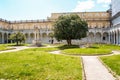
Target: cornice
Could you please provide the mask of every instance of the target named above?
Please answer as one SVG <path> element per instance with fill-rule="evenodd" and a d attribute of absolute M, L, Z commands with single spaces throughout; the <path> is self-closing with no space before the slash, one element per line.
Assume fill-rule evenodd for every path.
<path fill-rule="evenodd" d="M 112 20 L 113 20 L 120 16 L 120 10 L 118 13 L 113 16 L 112 15 Z"/>

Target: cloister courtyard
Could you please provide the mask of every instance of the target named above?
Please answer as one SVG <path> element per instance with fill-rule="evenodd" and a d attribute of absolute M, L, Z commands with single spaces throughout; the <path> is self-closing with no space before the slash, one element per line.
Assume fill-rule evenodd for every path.
<path fill-rule="evenodd" d="M 20 46 L 15 46 L 15 44 L 0 44 L 0 79 L 7 80 L 5 79 L 16 80 L 14 79 L 21 80 L 98 80 L 99 78 L 103 78 L 100 80 L 119 80 L 120 78 L 120 46 L 116 45 L 106 44 L 85 44 L 84 46 L 80 47 L 80 45 L 76 45 L 68 46 L 64 44 L 44 44 L 44 45 L 40 47 L 36 47 L 32 46 L 32 47 L 28 44 L 27 44 Z"/>
<path fill-rule="evenodd" d="M 0 61 L 0 80 L 120 80 L 120 0 L 63 0 L 65 1 L 59 0 L 1 0 L 0 3 Z"/>

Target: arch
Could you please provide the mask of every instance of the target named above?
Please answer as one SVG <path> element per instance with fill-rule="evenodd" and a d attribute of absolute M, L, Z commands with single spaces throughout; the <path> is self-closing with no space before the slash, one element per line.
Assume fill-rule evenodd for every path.
<path fill-rule="evenodd" d="M 8 43 L 11 43 L 11 40 L 9 39 L 11 34 L 12 33 L 8 33 Z"/>
<path fill-rule="evenodd" d="M 101 43 L 102 42 L 101 39 L 101 35 L 103 35 L 99 32 L 98 31 L 95 35 L 95 42 L 97 43 Z"/>
<path fill-rule="evenodd" d="M 39 39 L 41 39 L 41 33 L 39 33 Z"/>
<path fill-rule="evenodd" d="M 7 33 L 4 33 L 4 43 L 7 43 Z"/>
<path fill-rule="evenodd" d="M 34 38 L 35 34 L 34 36 L 34 33 L 30 33 L 30 38 Z"/>
<path fill-rule="evenodd" d="M 89 32 L 89 34 L 87 34 L 91 37 L 94 37 L 94 33 L 93 32 Z"/>
<path fill-rule="evenodd" d="M 103 34 L 103 38 L 102 39 L 104 43 L 110 42 L 109 41 L 109 33 L 108 32 L 104 32 Z"/>
<path fill-rule="evenodd" d="M 118 30 L 118 44 L 120 44 L 120 30 Z"/>
<path fill-rule="evenodd" d="M 53 37 L 54 35 L 52 32 L 48 34 L 49 37 Z"/>
<path fill-rule="evenodd" d="M 94 43 L 94 33 L 93 32 L 89 32 L 88 35 L 88 39 L 89 43 Z"/>
<path fill-rule="evenodd" d="M 114 44 L 118 43 L 117 42 L 117 36 L 116 38 L 117 34 L 117 31 L 114 31 Z"/>
<path fill-rule="evenodd" d="M 10 38 L 11 33 L 8 33 L 8 38 Z"/>
<path fill-rule="evenodd" d="M 112 30 L 111 35 L 111 42 L 114 43 L 114 32 Z"/>
<path fill-rule="evenodd" d="M 43 38 L 44 37 L 47 37 L 47 33 L 42 33 Z"/>
<path fill-rule="evenodd" d="M 28 38 L 28 33 L 25 33 L 26 38 Z"/>
<path fill-rule="evenodd" d="M 116 37 L 115 35 L 116 39 L 116 44 L 119 44 L 120 42 L 120 33 L 119 29 L 117 30 L 116 31 Z"/>

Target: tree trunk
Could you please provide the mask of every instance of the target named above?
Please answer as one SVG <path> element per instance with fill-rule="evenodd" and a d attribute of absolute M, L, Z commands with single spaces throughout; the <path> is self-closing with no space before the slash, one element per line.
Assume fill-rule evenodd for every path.
<path fill-rule="evenodd" d="M 20 46 L 22 42 L 23 41 L 20 41 Z"/>
<path fill-rule="evenodd" d="M 16 41 L 17 45 L 18 47 L 18 41 Z"/>
<path fill-rule="evenodd" d="M 69 45 L 73 45 L 71 43 L 71 39 L 69 39 L 68 41 L 67 39 L 67 44 Z"/>

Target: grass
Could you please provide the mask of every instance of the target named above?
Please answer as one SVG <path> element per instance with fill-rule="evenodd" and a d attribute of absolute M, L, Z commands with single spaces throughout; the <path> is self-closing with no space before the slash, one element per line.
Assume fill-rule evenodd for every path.
<path fill-rule="evenodd" d="M 120 50 L 120 47 L 115 45 L 96 44 L 95 44 L 87 48 L 79 48 L 79 46 L 74 45 L 70 46 L 64 45 L 60 45 L 56 44 L 58 45 L 52 45 L 57 47 L 43 48 L 32 48 L 20 51 L 15 52 L 11 52 L 3 54 L 0 54 L 0 79 L 10 79 L 15 80 L 13 79 L 18 79 L 23 80 L 21 79 L 28 80 L 38 80 L 36 79 L 43 80 L 82 80 L 82 74 L 81 59 L 78 57 L 72 57 L 68 56 L 58 55 L 49 54 L 48 52 L 54 51 L 56 50 L 60 50 L 65 54 L 70 54 L 87 55 L 94 55 L 103 54 L 107 54 L 111 53 L 112 50 Z M 120 75 L 120 55 L 116 55 L 118 56 L 101 57 L 101 58 L 105 64 L 109 66 L 116 74 Z M 12 45 L 6 44 L 3 46 L 14 46 Z"/>
<path fill-rule="evenodd" d="M 86 48 L 88 49 L 85 48 L 83 49 L 73 49 L 63 50 L 63 53 L 66 54 L 70 54 L 83 55 L 98 55 L 107 54 L 111 53 L 111 50 L 101 49 L 94 49 Z"/>
<path fill-rule="evenodd" d="M 118 75 L 120 76 L 120 55 L 115 55 L 111 56 L 108 56 L 100 57 L 101 60 L 113 71 Z"/>
<path fill-rule="evenodd" d="M 0 51 L 4 50 L 8 50 L 13 48 L 10 48 L 10 44 L 0 44 Z"/>
<path fill-rule="evenodd" d="M 111 50 L 120 50 L 120 47 L 115 45 L 99 44 L 95 44 L 91 46 L 86 48 L 80 48 L 76 46 L 77 47 L 72 48 L 68 48 L 63 50 L 62 53 L 66 54 L 70 54 L 81 55 L 98 55 L 109 54 L 113 51 Z"/>
<path fill-rule="evenodd" d="M 13 79 L 28 80 L 82 80 L 82 74 L 81 61 L 79 57 L 74 57 L 59 55 L 48 54 L 47 51 L 55 50 L 57 48 L 35 48 L 33 49 L 29 49 L 16 52 L 15 52 L 0 54 L 0 79 L 10 79 L 15 80 Z"/>
<path fill-rule="evenodd" d="M 13 43 L 11 44 L 0 44 L 0 51 L 14 49 L 10 47 L 15 46 L 17 45 Z M 28 46 L 28 44 L 22 44 L 19 46 Z"/>
<path fill-rule="evenodd" d="M 16 45 L 16 43 L 10 43 L 12 44 L 7 44 L 5 45 L 12 46 L 29 46 L 31 44 L 22 44 Z M 4 45 L 4 44 L 3 43 L 3 45 Z"/>
<path fill-rule="evenodd" d="M 61 45 L 57 47 L 61 50 L 70 49 L 79 48 L 79 46 L 77 45 L 70 45 L 72 46 L 65 45 Z"/>
<path fill-rule="evenodd" d="M 60 50 L 56 47 L 50 47 L 48 48 L 38 48 L 26 49 L 26 51 L 40 51 L 49 52 L 57 50 Z"/>

